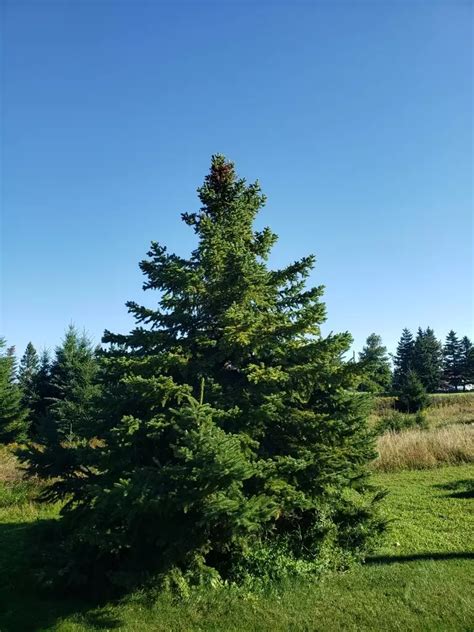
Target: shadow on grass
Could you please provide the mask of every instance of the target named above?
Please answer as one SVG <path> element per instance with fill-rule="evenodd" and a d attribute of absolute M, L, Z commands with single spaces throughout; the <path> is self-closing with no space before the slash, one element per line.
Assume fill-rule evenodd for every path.
<path fill-rule="evenodd" d="M 52 543 L 46 539 L 54 537 L 55 520 L 39 520 L 33 523 L 12 523 L 0 524 L 0 632 L 32 632 L 42 629 L 51 629 L 61 618 L 78 616 L 83 624 L 90 630 L 109 630 L 119 627 L 121 621 L 107 614 L 101 613 L 99 609 L 103 602 L 80 599 L 66 593 L 66 589 L 60 597 L 46 588 L 41 588 L 40 577 L 44 572 L 39 561 L 40 557 L 38 553 L 47 544 L 49 549 Z"/>
<path fill-rule="evenodd" d="M 460 479 L 460 480 L 445 484 L 434 486 L 438 489 L 445 490 L 451 492 L 448 496 L 454 498 L 466 499 L 470 499 L 474 498 L 474 479 Z"/>
<path fill-rule="evenodd" d="M 390 556 L 372 556 L 366 560 L 366 565 L 377 564 L 390 564 L 420 561 L 443 561 L 461 559 L 474 559 L 474 553 L 470 552 L 451 552 L 441 553 L 430 552 L 426 553 L 408 555 Z"/>

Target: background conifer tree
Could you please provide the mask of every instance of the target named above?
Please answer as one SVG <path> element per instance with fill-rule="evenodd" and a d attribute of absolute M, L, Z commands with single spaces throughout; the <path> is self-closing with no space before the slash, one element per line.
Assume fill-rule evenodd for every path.
<path fill-rule="evenodd" d="M 321 287 L 304 287 L 315 260 L 310 255 L 278 271 L 269 270 L 266 261 L 277 236 L 267 228 L 256 232 L 252 225 L 265 200 L 257 183 L 249 184 L 236 176 L 233 165 L 220 156 L 213 156 L 211 170 L 199 192 L 201 209 L 181 216 L 199 240 L 189 259 L 170 253 L 155 241 L 140 267 L 145 275 L 144 290 L 158 290 L 158 305 L 154 308 L 127 303 L 138 324 L 128 336 L 105 333 L 104 342 L 111 344 L 103 366 L 103 402 L 97 414 L 97 444 L 88 453 L 87 469 L 77 474 L 80 483 L 63 511 L 63 523 L 71 533 L 65 549 L 70 579 L 107 578 L 129 585 L 151 573 L 182 573 L 197 580 L 208 577 L 241 578 L 253 573 L 275 572 L 275 550 L 285 572 L 340 564 L 349 557 L 363 555 L 372 536 L 380 530 L 366 466 L 375 455 L 372 437 L 366 425 L 367 405 L 363 395 L 354 393 L 360 367 L 343 361 L 352 341 L 348 333 L 322 337 L 319 326 L 326 319 Z"/>
<path fill-rule="evenodd" d="M 387 391 L 391 385 L 392 377 L 390 362 L 386 347 L 382 345 L 382 338 L 373 332 L 366 340 L 366 344 L 359 356 L 359 361 L 363 367 L 364 376 L 359 387 L 361 390 L 373 393 L 379 393 Z"/>
<path fill-rule="evenodd" d="M 425 330 L 419 328 L 417 334 L 414 345 L 412 366 L 426 391 L 430 393 L 436 392 L 440 388 L 443 369 L 442 345 L 436 338 L 433 330 L 429 327 Z"/>
<path fill-rule="evenodd" d="M 452 389 L 457 391 L 462 381 L 462 370 L 463 366 L 462 349 L 461 344 L 455 332 L 452 330 L 448 333 L 443 350 L 443 375 L 446 385 Z"/>
<path fill-rule="evenodd" d="M 414 342 L 413 336 L 409 329 L 404 328 L 400 339 L 397 346 L 397 350 L 393 360 L 394 365 L 393 382 L 392 388 L 395 392 L 399 391 L 406 380 L 409 371 L 413 368 Z"/>
<path fill-rule="evenodd" d="M 474 347 L 468 337 L 464 336 L 462 339 L 460 344 L 461 348 L 461 379 L 463 390 L 466 390 L 466 386 L 474 383 Z"/>
<path fill-rule="evenodd" d="M 415 413 L 421 411 L 427 406 L 428 402 L 426 391 L 421 381 L 416 372 L 412 369 L 410 369 L 404 378 L 399 388 L 397 400 L 397 406 L 402 412 L 411 413 Z"/>
<path fill-rule="evenodd" d="M 15 380 L 16 366 L 14 352 L 13 348 L 7 349 L 5 340 L 0 337 L 0 442 L 5 443 L 25 440 L 28 429 L 27 412 L 22 404 L 22 393 L 18 384 Z"/>
<path fill-rule="evenodd" d="M 93 434 L 89 426 L 93 425 L 95 417 L 95 402 L 99 389 L 97 382 L 98 365 L 96 351 L 85 334 L 80 335 L 74 327 L 70 325 L 61 345 L 56 348 L 54 361 L 50 366 L 48 354 L 43 354 L 37 377 L 36 386 L 39 396 L 35 411 L 37 426 L 36 435 L 26 450 L 20 452 L 21 458 L 29 463 L 30 472 L 52 478 L 63 477 L 61 487 L 65 496 L 71 479 L 76 482 L 76 475 L 81 469 L 82 447 L 86 441 L 86 436 Z M 55 496 L 55 486 L 49 489 L 50 495 Z"/>
<path fill-rule="evenodd" d="M 24 407 L 28 412 L 29 419 L 31 423 L 35 414 L 35 411 L 39 403 L 40 395 L 38 389 L 38 378 L 40 367 L 40 363 L 38 355 L 35 348 L 31 342 L 29 342 L 20 361 L 18 373 L 18 381 L 22 394 L 22 403 Z"/>

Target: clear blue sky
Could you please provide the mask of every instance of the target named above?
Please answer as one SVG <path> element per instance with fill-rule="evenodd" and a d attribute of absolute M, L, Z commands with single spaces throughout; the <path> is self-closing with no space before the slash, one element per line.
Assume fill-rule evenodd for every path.
<path fill-rule="evenodd" d="M 260 180 L 269 200 L 258 222 L 270 225 L 280 236 L 271 263 L 276 267 L 313 251 L 318 259 L 312 282 L 327 286 L 328 331 L 351 330 L 358 350 L 369 333 L 376 331 L 392 351 L 403 327 L 432 326 L 441 338 L 453 327 L 460 334 L 473 335 L 472 198 L 472 3 L 451 1 L 407 2 L 168 2 L 44 1 L 3 3 L 3 59 L 2 322 L 0 331 L 21 354 L 29 339 L 38 347 L 54 347 L 71 321 L 99 341 L 104 328 L 125 333 L 132 324 L 123 303 L 128 299 L 151 301 L 141 290 L 142 279 L 137 264 L 154 238 L 183 255 L 194 246 L 194 233 L 180 221 L 180 213 L 197 209 L 196 189 L 207 171 L 211 154 L 219 152 L 234 160 L 241 175 Z"/>

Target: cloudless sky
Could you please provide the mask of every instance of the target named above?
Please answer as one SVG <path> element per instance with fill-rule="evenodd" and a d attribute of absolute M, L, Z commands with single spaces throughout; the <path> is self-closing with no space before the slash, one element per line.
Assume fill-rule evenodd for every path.
<path fill-rule="evenodd" d="M 326 285 L 327 331 L 350 330 L 358 351 L 369 333 L 378 332 L 392 352 L 403 327 L 432 326 L 441 339 L 451 327 L 461 335 L 473 335 L 472 64 L 472 3 L 451 1 L 321 2 L 238 2 L 40 1 L 4 1 L 2 21 L 3 74 L 2 143 L 2 333 L 21 355 L 29 339 L 39 348 L 56 346 L 70 321 L 99 341 L 104 329 L 125 333 L 133 324 L 123 304 L 128 298 L 153 305 L 154 296 L 142 292 L 138 265 L 153 238 L 184 256 L 194 247 L 194 232 L 180 221 L 180 212 L 198 209 L 196 191 L 208 169 L 211 153 L 225 153 L 248 180 L 259 179 L 269 200 L 257 223 L 269 226 L 281 236 L 270 261 L 274 268 L 313 251 L 318 260 L 311 282 Z"/>

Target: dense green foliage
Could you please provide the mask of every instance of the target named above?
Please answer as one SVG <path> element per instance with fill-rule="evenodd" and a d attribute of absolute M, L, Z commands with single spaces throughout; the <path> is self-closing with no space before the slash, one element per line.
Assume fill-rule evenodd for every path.
<path fill-rule="evenodd" d="M 441 390 L 457 390 L 462 385 L 464 390 L 469 385 L 474 384 L 474 351 L 471 341 L 466 336 L 460 341 L 455 332 L 451 330 L 448 335 L 444 347 L 437 339 L 433 330 L 429 327 L 424 330 L 420 326 L 415 339 L 410 331 L 405 328 L 398 344 L 396 353 L 393 359 L 394 367 L 392 389 L 395 394 L 406 388 L 408 373 L 413 371 L 427 392 L 432 393 Z"/>
<path fill-rule="evenodd" d="M 447 384 L 457 391 L 462 382 L 463 359 L 462 346 L 455 332 L 452 329 L 447 336 L 443 351 L 444 378 Z"/>
<path fill-rule="evenodd" d="M 467 384 L 474 384 L 474 347 L 470 340 L 467 336 L 464 336 L 461 341 L 460 345 L 461 349 L 461 356 L 460 360 L 461 368 L 461 381 L 464 390 Z"/>
<path fill-rule="evenodd" d="M 19 441 L 27 437 L 28 427 L 27 412 L 22 403 L 22 392 L 18 384 L 15 380 L 15 374 L 16 370 L 14 353 L 14 349 L 6 349 L 6 344 L 4 339 L 0 338 L 0 443 L 7 443 L 15 441 Z"/>
<path fill-rule="evenodd" d="M 442 345 L 436 338 L 433 329 L 428 327 L 425 331 L 419 327 L 413 348 L 412 367 L 427 392 L 436 392 L 440 387 L 443 367 L 442 366 Z"/>
<path fill-rule="evenodd" d="M 397 408 L 403 412 L 411 413 L 415 413 L 424 409 L 428 404 L 428 399 L 426 391 L 420 379 L 415 371 L 411 369 L 400 383 L 399 390 L 397 396 Z"/>
<path fill-rule="evenodd" d="M 381 337 L 373 333 L 366 339 L 366 344 L 359 356 L 359 362 L 363 368 L 364 374 L 363 378 L 359 386 L 359 390 L 375 393 L 387 392 L 390 388 L 392 377 L 390 362 L 386 347 L 382 345 Z"/>
<path fill-rule="evenodd" d="M 68 496 L 71 486 L 75 488 L 78 484 L 78 476 L 84 467 L 82 449 L 93 432 L 94 422 L 96 415 L 96 403 L 100 388 L 98 382 L 98 362 L 95 349 L 85 335 L 80 335 L 73 326 L 70 326 L 61 345 L 57 347 L 54 360 L 50 365 L 48 355 L 43 355 L 35 373 L 32 387 L 26 392 L 31 399 L 30 410 L 34 428 L 33 439 L 27 446 L 20 449 L 19 454 L 28 465 L 30 473 L 38 474 L 46 478 L 61 477 L 58 488 L 62 497 Z M 49 493 L 55 493 L 55 487 L 49 488 Z M 34 393 L 34 400 L 30 393 Z"/>
<path fill-rule="evenodd" d="M 106 333 L 103 340 L 111 346 L 103 361 L 103 399 L 86 441 L 80 444 L 80 471 L 69 472 L 65 487 L 60 479 L 54 486 L 56 495 L 73 494 L 62 512 L 66 538 L 67 575 L 70 581 L 109 581 L 127 586 L 158 573 L 175 582 L 237 580 L 314 571 L 346 564 L 353 558 L 363 556 L 372 537 L 383 528 L 372 506 L 378 496 L 369 485 L 366 465 L 374 456 L 373 439 L 366 425 L 367 405 L 364 395 L 354 393 L 360 367 L 342 360 L 352 341 L 348 333 L 323 337 L 319 328 L 325 317 L 321 287 L 305 289 L 305 281 L 313 265 L 313 256 L 304 258 L 278 271 L 269 270 L 265 263 L 276 236 L 267 228 L 254 232 L 253 223 L 264 198 L 257 183 L 248 185 L 221 156 L 215 156 L 199 195 L 202 206 L 197 213 L 183 214 L 183 220 L 197 234 L 198 244 L 188 260 L 171 253 L 155 242 L 140 266 L 146 277 L 144 289 L 158 291 L 158 306 L 154 309 L 127 303 L 138 324 L 128 336 Z"/>
<path fill-rule="evenodd" d="M 18 382 L 22 395 L 22 403 L 28 412 L 31 422 L 31 416 L 33 415 L 41 397 L 38 387 L 38 378 L 40 367 L 40 361 L 35 348 L 30 341 L 27 346 L 25 351 L 20 361 L 18 373 Z"/>
<path fill-rule="evenodd" d="M 415 343 L 412 333 L 406 328 L 404 328 L 400 339 L 398 343 L 396 353 L 393 359 L 394 366 L 393 381 L 393 391 L 398 392 L 405 381 L 409 371 L 413 369 L 413 358 Z"/>

